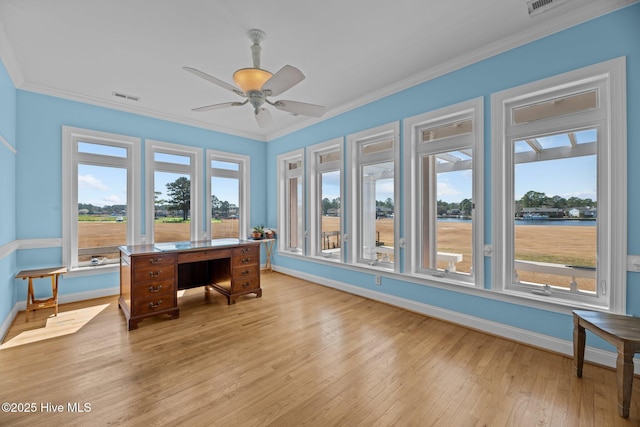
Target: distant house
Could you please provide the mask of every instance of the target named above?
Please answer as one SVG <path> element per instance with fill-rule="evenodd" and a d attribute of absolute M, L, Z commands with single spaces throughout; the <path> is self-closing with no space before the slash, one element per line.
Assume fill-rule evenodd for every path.
<path fill-rule="evenodd" d="M 531 217 L 541 217 L 556 218 L 560 218 L 564 217 L 564 213 L 563 209 L 558 208 L 542 207 L 524 207 L 521 212 L 518 212 L 516 216 L 524 218 Z"/>
<path fill-rule="evenodd" d="M 328 216 L 339 217 L 340 215 L 340 209 L 338 208 L 328 208 L 326 214 Z"/>
<path fill-rule="evenodd" d="M 575 207 L 568 210 L 568 215 L 573 218 L 597 218 L 597 209 L 588 207 Z"/>

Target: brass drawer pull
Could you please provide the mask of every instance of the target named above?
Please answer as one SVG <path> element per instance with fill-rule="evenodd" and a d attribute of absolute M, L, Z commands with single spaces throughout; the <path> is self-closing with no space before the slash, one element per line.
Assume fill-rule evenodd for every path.
<path fill-rule="evenodd" d="M 153 273 L 155 272 L 149 272 L 149 277 L 159 277 L 162 272 L 163 271 L 156 271 L 158 272 Z"/>
<path fill-rule="evenodd" d="M 245 282 L 240 285 L 244 288 L 246 288 L 250 286 L 250 283 L 249 282 Z"/>
<path fill-rule="evenodd" d="M 160 263 L 162 259 L 160 258 L 151 258 L 150 261 L 151 264 L 156 264 Z"/>
<path fill-rule="evenodd" d="M 162 300 L 159 300 L 158 302 L 154 304 L 155 303 L 150 302 L 148 306 L 150 307 L 148 308 L 158 308 L 162 302 Z"/>
<path fill-rule="evenodd" d="M 162 287 L 162 285 L 159 285 L 155 287 L 151 286 L 148 288 L 149 292 L 155 293 L 160 291 Z"/>
<path fill-rule="evenodd" d="M 243 264 L 246 264 L 250 262 L 251 260 L 251 258 L 242 258 L 241 261 Z"/>
<path fill-rule="evenodd" d="M 249 252 L 251 250 L 248 248 L 242 248 L 241 251 L 241 253 L 245 254 Z"/>
<path fill-rule="evenodd" d="M 243 270 L 241 273 L 241 275 L 245 276 L 250 274 L 252 272 L 249 270 Z"/>

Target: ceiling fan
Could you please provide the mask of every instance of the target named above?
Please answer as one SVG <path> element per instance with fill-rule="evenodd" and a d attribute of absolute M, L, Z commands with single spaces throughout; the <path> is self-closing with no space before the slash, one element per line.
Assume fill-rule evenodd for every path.
<path fill-rule="evenodd" d="M 303 115 L 313 117 L 321 117 L 325 111 L 325 107 L 296 101 L 284 100 L 271 101 L 268 97 L 277 96 L 299 83 L 306 77 L 299 69 L 289 65 L 284 66 L 274 74 L 260 68 L 261 43 L 267 36 L 262 30 L 252 29 L 246 32 L 253 43 L 251 48 L 253 63 L 253 68 L 243 68 L 236 71 L 233 76 L 234 81 L 238 87 L 232 85 L 194 68 L 188 67 L 182 67 L 188 72 L 223 88 L 229 90 L 246 99 L 241 102 L 229 102 L 216 104 L 195 108 L 191 111 L 210 111 L 230 107 L 242 106 L 249 103 L 253 106 L 256 120 L 260 127 L 266 127 L 272 124 L 273 120 L 270 111 L 263 107 L 265 103 L 279 109 L 295 115 Z"/>

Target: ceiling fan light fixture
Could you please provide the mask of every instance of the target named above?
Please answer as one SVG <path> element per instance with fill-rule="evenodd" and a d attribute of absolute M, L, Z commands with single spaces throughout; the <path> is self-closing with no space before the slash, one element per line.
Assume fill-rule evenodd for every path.
<path fill-rule="evenodd" d="M 255 91 L 261 91 L 263 85 L 273 74 L 260 68 L 244 68 L 236 71 L 233 76 L 233 79 L 236 85 L 246 94 Z"/>

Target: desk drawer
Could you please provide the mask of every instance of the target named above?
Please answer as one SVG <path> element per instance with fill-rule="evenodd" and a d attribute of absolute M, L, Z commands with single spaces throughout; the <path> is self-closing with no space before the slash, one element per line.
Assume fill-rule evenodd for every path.
<path fill-rule="evenodd" d="M 133 258 L 133 262 L 136 269 L 141 268 L 145 268 L 145 266 L 154 267 L 163 265 L 167 265 L 175 263 L 175 254 L 153 254 L 155 255 L 142 256 L 138 256 Z"/>
<path fill-rule="evenodd" d="M 234 267 L 232 270 L 232 279 L 241 279 L 250 277 L 255 276 L 259 276 L 260 272 L 258 264 L 253 264 L 255 265 Z"/>
<path fill-rule="evenodd" d="M 134 268 L 134 286 L 141 283 L 167 281 L 175 281 L 175 264 L 170 264 L 144 265 L 138 268 Z"/>
<path fill-rule="evenodd" d="M 259 244 L 252 244 L 233 248 L 233 254 L 234 258 L 237 257 L 250 256 L 255 257 L 259 257 Z"/>
<path fill-rule="evenodd" d="M 232 267 L 238 267 L 245 266 L 258 265 L 260 260 L 258 254 L 243 254 L 245 255 L 234 256 L 232 259 Z"/>
<path fill-rule="evenodd" d="M 251 277 L 238 279 L 233 279 L 231 283 L 231 293 L 238 293 L 258 289 L 260 288 L 260 278 L 255 276 Z"/>
<path fill-rule="evenodd" d="M 189 252 L 180 253 L 178 256 L 178 264 L 211 260 L 225 258 L 230 258 L 232 253 L 231 249 L 214 249 L 210 250 Z"/>
<path fill-rule="evenodd" d="M 133 313 L 137 316 L 159 312 L 170 309 L 175 308 L 175 294 L 164 297 L 160 297 L 147 299 L 139 299 L 134 302 Z"/>
<path fill-rule="evenodd" d="M 174 280 L 172 279 L 168 280 L 140 283 L 136 283 L 133 287 L 134 298 L 138 299 L 142 298 L 145 299 L 149 298 L 154 299 L 168 299 L 172 297 L 175 292 L 174 287 Z"/>

